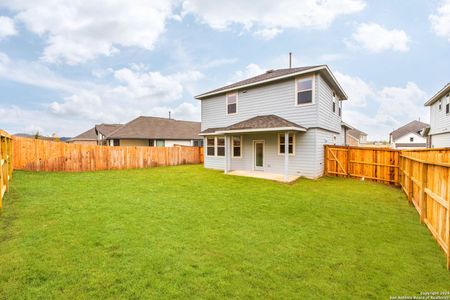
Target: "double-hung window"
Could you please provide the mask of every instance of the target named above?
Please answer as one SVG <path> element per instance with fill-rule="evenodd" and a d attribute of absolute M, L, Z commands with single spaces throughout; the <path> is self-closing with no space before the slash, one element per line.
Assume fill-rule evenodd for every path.
<path fill-rule="evenodd" d="M 280 133 L 278 139 L 278 155 L 285 154 L 285 135 L 284 133 Z M 288 154 L 290 155 L 294 155 L 295 151 L 295 141 L 294 137 L 295 137 L 293 133 L 291 133 L 289 134 L 288 143 Z"/>
<path fill-rule="evenodd" d="M 440 112 L 442 109 L 442 100 L 439 100 L 438 108 Z"/>
<path fill-rule="evenodd" d="M 339 100 L 339 110 L 338 115 L 341 116 L 342 114 L 342 102 L 343 101 Z"/>
<path fill-rule="evenodd" d="M 298 79 L 296 83 L 296 104 L 299 105 L 311 103 L 313 103 L 313 77 L 310 77 L 306 78 Z"/>
<path fill-rule="evenodd" d="M 238 93 L 233 93 L 231 94 L 227 94 L 226 96 L 227 110 L 227 114 L 236 114 L 237 112 L 237 111 Z"/>
<path fill-rule="evenodd" d="M 221 136 L 223 137 L 217 137 L 217 156 L 225 156 L 225 137 Z"/>
<path fill-rule="evenodd" d="M 233 158 L 241 158 L 242 156 L 242 137 L 240 136 L 232 136 L 232 150 L 233 150 L 232 154 Z"/>
<path fill-rule="evenodd" d="M 446 97 L 446 114 L 449 114 L 450 112 L 450 94 L 447 94 Z"/>
<path fill-rule="evenodd" d="M 207 156 L 215 156 L 215 138 L 213 137 L 207 137 Z"/>

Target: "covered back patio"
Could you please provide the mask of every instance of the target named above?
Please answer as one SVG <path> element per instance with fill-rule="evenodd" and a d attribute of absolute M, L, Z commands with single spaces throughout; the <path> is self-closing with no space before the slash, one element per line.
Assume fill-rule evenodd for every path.
<path fill-rule="evenodd" d="M 260 178 L 284 182 L 292 182 L 301 176 L 294 170 L 297 165 L 296 148 L 297 136 L 306 134 L 307 129 L 299 125 L 274 115 L 268 115 L 266 116 L 258 116 L 232 125 L 224 128 L 215 128 L 204 130 L 201 134 L 206 137 L 205 148 L 206 158 L 211 157 L 221 157 L 221 168 L 226 174 Z"/>

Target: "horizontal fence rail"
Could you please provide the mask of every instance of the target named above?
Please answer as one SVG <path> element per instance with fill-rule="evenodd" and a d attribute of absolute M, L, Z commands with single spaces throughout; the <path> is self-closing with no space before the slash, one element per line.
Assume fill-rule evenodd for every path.
<path fill-rule="evenodd" d="M 123 146 L 114 147 L 104 146 L 72 144 L 67 143 L 25 138 L 13 137 L 13 165 L 15 170 L 46 171 L 65 171 L 70 172 L 123 169 L 147 168 L 161 166 L 170 166 L 188 164 L 198 164 L 202 162 L 202 149 L 198 147 L 177 146 L 171 147 L 145 147 Z"/>
<path fill-rule="evenodd" d="M 0 130 L 0 210 L 2 207 L 4 194 L 9 190 L 9 183 L 12 177 L 13 169 L 12 160 L 12 156 L 13 148 L 12 139 L 10 135 L 4 131 Z"/>
<path fill-rule="evenodd" d="M 415 207 L 419 214 L 421 222 L 425 224 L 447 256 L 447 267 L 450 271 L 450 149 L 392 150 L 394 149 L 380 148 L 352 147 L 325 145 L 325 175 L 329 175 L 362 178 L 394 185 L 400 186 L 406 195 L 409 202 Z"/>

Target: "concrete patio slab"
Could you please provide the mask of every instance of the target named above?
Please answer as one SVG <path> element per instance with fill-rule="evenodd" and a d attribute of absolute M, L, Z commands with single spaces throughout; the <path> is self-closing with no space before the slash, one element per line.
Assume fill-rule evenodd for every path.
<path fill-rule="evenodd" d="M 288 181 L 285 181 L 284 176 L 283 174 L 279 174 L 263 172 L 254 171 L 234 170 L 235 171 L 230 171 L 226 174 L 230 175 L 239 176 L 258 178 L 261 179 L 271 180 L 281 182 L 285 182 L 289 183 L 294 181 L 298 179 L 300 176 L 294 176 L 292 175 L 288 177 Z"/>

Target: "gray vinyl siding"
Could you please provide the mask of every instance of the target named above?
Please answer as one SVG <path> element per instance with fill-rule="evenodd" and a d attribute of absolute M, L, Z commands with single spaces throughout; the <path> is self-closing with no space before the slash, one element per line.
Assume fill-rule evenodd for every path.
<path fill-rule="evenodd" d="M 439 110 L 438 106 L 440 101 L 436 101 L 433 105 L 430 106 L 430 133 L 431 135 L 443 133 L 448 132 L 450 132 L 450 114 L 446 114 L 445 101 L 445 97 L 443 97 L 442 99 L 441 97 L 442 103 L 442 108 L 443 109 Z"/>
<path fill-rule="evenodd" d="M 308 128 L 307 132 L 296 133 L 296 151 L 295 156 L 289 156 L 289 174 L 311 178 L 315 178 L 323 175 L 323 168 L 324 144 L 344 144 L 344 136 L 341 132 L 341 118 L 338 114 L 338 106 L 334 114 L 332 110 L 332 90 L 324 79 L 317 72 L 314 82 L 314 104 L 296 105 L 295 78 L 287 79 L 264 85 L 238 90 L 237 114 L 227 115 L 226 110 L 226 93 L 201 100 L 202 116 L 202 129 L 225 127 L 256 116 L 273 114 Z M 230 170 L 254 171 L 253 158 L 253 140 L 265 140 L 265 154 L 264 171 L 271 173 L 284 173 L 284 155 L 278 155 L 278 133 L 274 132 L 243 134 L 243 141 L 242 158 L 231 158 Z M 206 155 L 206 141 L 204 163 L 206 168 L 224 170 L 226 161 L 224 157 L 210 157 Z"/>
<path fill-rule="evenodd" d="M 260 115 L 265 115 L 274 114 L 305 127 L 321 127 L 336 132 L 340 132 L 341 128 L 341 118 L 338 114 L 338 106 L 335 113 L 332 112 L 332 90 L 323 78 L 318 74 L 315 75 L 314 104 L 296 105 L 295 80 L 294 78 L 256 87 L 240 90 L 238 92 L 238 113 L 227 116 L 226 109 L 226 93 L 201 100 L 202 120 L 202 130 L 209 128 L 225 127 L 244 120 Z"/>
<path fill-rule="evenodd" d="M 302 176 L 310 178 L 316 178 L 323 175 L 324 144 L 334 144 L 334 136 L 337 140 L 340 135 L 321 129 L 311 129 L 306 132 L 295 134 L 295 156 L 289 156 L 289 175 Z M 242 157 L 238 158 L 231 157 L 230 162 L 230 170 L 239 170 L 254 171 L 254 154 L 253 141 L 264 141 L 265 148 L 264 151 L 264 171 L 270 173 L 284 173 L 284 155 L 278 155 L 278 133 L 274 132 L 268 133 L 246 134 L 242 134 Z M 225 170 L 225 157 L 213 157 L 205 155 L 204 164 L 206 168 Z"/>
<path fill-rule="evenodd" d="M 341 123 L 342 119 L 339 115 L 339 101 L 336 105 L 336 110 L 334 113 L 332 108 L 333 100 L 333 91 L 327 83 L 321 76 L 317 76 L 319 89 L 318 90 L 318 126 L 332 131 L 339 132 L 341 131 Z"/>
<path fill-rule="evenodd" d="M 305 127 L 314 127 L 319 126 L 317 115 L 317 109 L 318 89 L 319 80 L 315 80 L 315 95 L 316 103 L 298 106 L 296 105 L 295 84 L 294 78 L 273 83 L 241 90 L 238 91 L 238 113 L 231 115 L 227 115 L 226 110 L 226 93 L 216 96 L 201 100 L 202 114 L 202 130 L 209 128 L 225 127 L 244 120 L 260 115 L 267 115 L 274 114 Z M 316 75 L 317 79 L 320 76 Z"/>
<path fill-rule="evenodd" d="M 431 136 L 431 147 L 434 148 L 441 148 L 450 147 L 450 132 L 446 133 L 440 134 L 435 134 Z"/>

